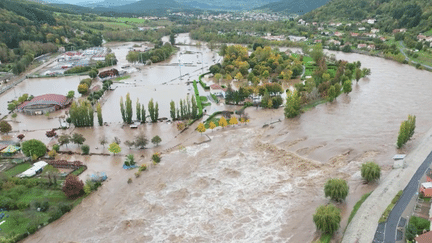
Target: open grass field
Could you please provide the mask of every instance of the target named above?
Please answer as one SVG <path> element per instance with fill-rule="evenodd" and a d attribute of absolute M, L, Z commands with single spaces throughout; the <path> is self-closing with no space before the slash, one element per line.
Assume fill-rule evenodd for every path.
<path fill-rule="evenodd" d="M 90 26 L 94 25 L 98 25 L 102 24 L 103 25 L 105 29 L 103 30 L 122 30 L 131 29 L 135 26 L 124 23 L 118 22 L 107 22 L 95 21 L 93 22 L 86 22 L 87 26 L 88 26 L 93 29 L 95 29 Z M 101 31 L 102 30 L 96 29 L 94 30 L 99 31 Z"/>

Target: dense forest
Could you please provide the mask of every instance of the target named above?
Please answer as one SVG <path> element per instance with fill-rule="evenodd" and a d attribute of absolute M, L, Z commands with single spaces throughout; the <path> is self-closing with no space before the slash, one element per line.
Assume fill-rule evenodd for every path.
<path fill-rule="evenodd" d="M 327 3 L 330 0 L 280 0 L 280 1 L 267 4 L 256 9 L 269 10 L 273 12 L 282 12 L 288 14 L 296 14 L 301 15 L 305 13 L 309 12 Z"/>
<path fill-rule="evenodd" d="M 413 28 L 413 32 L 421 32 L 430 30 L 432 27 L 432 1 L 428 0 L 343 0 L 333 0 L 327 4 L 313 11 L 302 16 L 302 18 L 309 21 L 352 20 L 360 21 L 366 18 L 376 18 L 378 27 L 386 32 L 390 32 L 394 29 L 399 28 Z"/>

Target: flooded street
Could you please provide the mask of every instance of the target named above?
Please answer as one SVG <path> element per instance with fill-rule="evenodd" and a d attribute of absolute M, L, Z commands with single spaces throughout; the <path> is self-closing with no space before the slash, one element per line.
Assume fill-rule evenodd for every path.
<path fill-rule="evenodd" d="M 328 178 L 337 177 L 347 179 L 351 190 L 345 203 L 336 205 L 342 209 L 343 219 L 336 239 L 340 239 L 353 206 L 363 194 L 374 189 L 375 185 L 363 185 L 360 174 L 360 167 L 363 162 L 374 160 L 383 167 L 382 181 L 391 168 L 393 154 L 398 153 L 407 153 L 415 147 L 419 139 L 432 126 L 431 73 L 379 58 L 338 52 L 335 58 L 350 61 L 361 61 L 362 67 L 371 68 L 371 75 L 353 84 L 353 91 L 347 96 L 343 93 L 334 103 L 322 104 L 294 119 L 283 119 L 283 108 L 276 110 L 246 109 L 251 118 L 251 124 L 205 132 L 212 139 L 209 143 L 196 144 L 206 139 L 191 128 L 181 135 L 177 134 L 174 125 L 164 124 L 145 125 L 142 129 L 148 137 L 158 134 L 164 134 L 162 146 L 140 151 L 130 151 L 122 144 L 122 156 L 94 156 L 83 159 L 89 167 L 87 173 L 104 170 L 109 178 L 98 191 L 92 194 L 71 212 L 27 238 L 24 242 L 219 242 L 310 242 L 318 236 L 311 217 L 318 206 L 330 202 L 324 196 L 323 187 Z M 107 95 L 103 108 L 104 121 L 120 123 L 119 99 L 129 91 L 134 105 L 137 97 L 145 106 L 151 97 L 160 104 L 160 117 L 169 117 L 168 101 L 186 97 L 188 90 L 185 80 L 179 80 L 179 67 L 174 65 L 181 57 L 183 63 L 201 60 L 194 54 L 176 55 L 167 62 L 146 67 L 134 74 L 114 91 Z M 126 171 L 120 168 L 125 155 L 130 152 L 141 156 L 139 162 L 150 164 L 149 157 L 153 151 L 163 151 L 162 162 L 135 178 L 132 171 Z M 136 131 L 115 127 L 110 130 L 111 126 L 102 128 L 74 130 L 85 135 L 91 148 L 99 147 L 97 138 L 104 133 L 108 137 L 118 136 L 123 140 L 136 135 Z M 412 140 L 401 150 L 396 149 L 395 144 L 400 124 L 409 114 L 417 116 L 416 131 Z M 198 77 L 200 65 L 194 67 L 182 67 L 181 73 L 189 73 L 191 80 Z M 210 65 L 213 54 L 206 51 L 204 65 Z M 182 52 L 188 50 L 199 51 L 201 47 L 180 46 Z M 263 124 L 278 120 L 282 120 L 264 129 Z M 133 178 L 132 184 L 126 184 L 127 178 Z M 169 149 L 179 144 L 186 146 Z"/>

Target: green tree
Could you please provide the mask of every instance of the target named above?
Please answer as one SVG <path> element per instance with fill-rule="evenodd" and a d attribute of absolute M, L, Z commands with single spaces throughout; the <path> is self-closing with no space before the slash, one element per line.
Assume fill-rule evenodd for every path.
<path fill-rule="evenodd" d="M 121 147 L 116 143 L 114 142 L 110 144 L 108 150 L 115 155 L 121 152 Z"/>
<path fill-rule="evenodd" d="M 10 132 L 12 130 L 12 126 L 6 121 L 2 120 L 1 122 L 0 120 L 0 132 L 2 133 L 6 133 L 6 134 Z"/>
<path fill-rule="evenodd" d="M 409 141 L 414 134 L 415 128 L 416 116 L 409 115 L 408 118 L 408 120 L 402 122 L 401 126 L 400 127 L 399 134 L 397 140 L 397 147 L 400 148 Z"/>
<path fill-rule="evenodd" d="M 318 229 L 323 233 L 333 234 L 339 228 L 341 219 L 340 210 L 333 205 L 334 204 L 330 204 L 328 205 L 322 205 L 317 208 L 315 213 L 313 216 L 313 220 L 317 228 Z"/>
<path fill-rule="evenodd" d="M 345 180 L 336 178 L 333 178 L 328 180 L 324 187 L 325 197 L 329 197 L 333 200 L 340 202 L 344 200 L 345 200 L 346 196 L 348 195 L 349 189 L 347 182 Z"/>
<path fill-rule="evenodd" d="M 53 185 L 51 184 L 57 185 L 57 178 L 59 171 L 56 167 L 55 169 L 52 165 L 47 165 L 43 168 L 42 175 L 44 175 L 48 178 L 49 182 L 49 185 Z M 52 180 L 53 178 L 53 182 Z"/>
<path fill-rule="evenodd" d="M 175 108 L 175 103 L 176 102 L 172 101 L 170 103 L 170 115 L 172 120 L 174 121 L 176 119 Z"/>
<path fill-rule="evenodd" d="M 345 81 L 343 84 L 343 91 L 345 94 L 349 94 L 352 90 L 352 85 L 351 81 L 347 80 L 349 81 Z"/>
<path fill-rule="evenodd" d="M 191 109 L 192 107 L 191 115 L 193 119 L 199 118 L 198 117 L 198 112 L 199 112 L 197 104 L 195 97 L 196 96 L 192 96 L 192 102 L 191 100 L 192 105 Z"/>
<path fill-rule="evenodd" d="M 74 133 L 71 138 L 71 142 L 75 144 L 82 145 L 86 140 L 82 134 Z"/>
<path fill-rule="evenodd" d="M 362 72 L 360 68 L 356 68 L 355 73 L 355 77 L 357 83 L 362 77 Z"/>
<path fill-rule="evenodd" d="M 47 150 L 46 145 L 42 142 L 38 140 L 34 139 L 32 139 L 22 143 L 21 148 L 25 156 L 31 156 L 35 155 L 38 157 L 44 156 L 46 154 Z"/>
<path fill-rule="evenodd" d="M 163 140 L 157 135 L 155 136 L 151 139 L 151 142 L 157 146 L 159 145 L 159 143 Z"/>
<path fill-rule="evenodd" d="M 171 33 L 170 36 L 170 41 L 171 45 L 175 45 L 175 37 L 174 33 Z"/>
<path fill-rule="evenodd" d="M 146 121 L 146 111 L 144 105 L 142 105 L 141 114 L 141 120 L 144 124 Z"/>
<path fill-rule="evenodd" d="M 74 98 L 75 92 L 72 90 L 68 92 L 67 97 L 69 99 Z"/>
<path fill-rule="evenodd" d="M 132 102 L 130 98 L 130 94 L 128 93 L 127 92 L 125 104 L 126 111 L 125 115 L 126 121 L 129 125 L 130 124 L 132 123 L 133 110 L 132 106 Z"/>
<path fill-rule="evenodd" d="M 98 74 L 95 70 L 91 70 L 89 73 L 89 75 L 92 79 L 96 78 Z"/>
<path fill-rule="evenodd" d="M 83 83 L 81 84 L 79 84 L 78 87 L 78 92 L 82 95 L 84 95 L 88 93 L 89 88 L 87 84 Z"/>
<path fill-rule="evenodd" d="M 149 103 L 148 104 L 148 109 L 150 116 L 150 118 L 152 122 L 156 122 L 155 113 L 155 108 L 154 104 L 153 99 L 150 99 Z"/>
<path fill-rule="evenodd" d="M 103 126 L 103 122 L 102 111 L 100 103 L 98 103 L 97 106 L 96 111 L 97 109 L 97 113 L 98 121 L 99 126 Z"/>
<path fill-rule="evenodd" d="M 128 121 L 126 119 L 126 114 L 125 107 L 123 102 L 123 98 L 121 96 L 120 101 L 120 106 L 123 123 L 124 122 Z"/>
<path fill-rule="evenodd" d="M 137 120 L 140 121 L 141 121 L 141 103 L 140 105 L 139 100 L 137 97 L 136 108 Z"/>
<path fill-rule="evenodd" d="M 336 97 L 336 93 L 335 86 L 332 85 L 332 87 L 331 85 L 328 91 L 327 96 L 328 101 L 332 102 Z"/>
<path fill-rule="evenodd" d="M 373 162 L 368 162 L 363 164 L 362 163 L 361 171 L 361 175 L 366 182 L 370 182 L 376 180 L 377 180 L 380 178 L 381 170 L 380 166 L 377 164 Z"/>
<path fill-rule="evenodd" d="M 157 122 L 157 121 L 159 117 L 159 111 L 158 102 L 156 102 L 155 107 L 155 111 L 154 115 L 155 119 L 153 122 Z"/>
<path fill-rule="evenodd" d="M 300 108 L 301 110 L 300 103 L 300 97 L 297 90 L 294 93 L 288 92 L 286 102 L 284 110 L 285 116 L 287 118 L 293 118 L 300 114 Z"/>
<path fill-rule="evenodd" d="M 70 143 L 70 139 L 71 139 L 70 135 L 66 134 L 62 134 L 64 135 L 60 135 L 59 139 L 58 137 L 58 142 L 60 146 L 69 144 Z"/>
<path fill-rule="evenodd" d="M 323 44 L 319 43 L 318 44 L 314 46 L 310 54 L 313 59 L 317 65 L 318 64 L 323 60 L 324 56 L 322 45 Z"/>
<path fill-rule="evenodd" d="M 82 145 L 81 148 L 82 152 L 84 155 L 88 155 L 90 151 L 90 146 L 85 144 L 86 145 Z"/>
<path fill-rule="evenodd" d="M 406 228 L 406 230 L 405 235 L 407 240 L 411 241 L 415 240 L 414 239 L 417 235 L 417 229 L 415 225 L 411 223 L 409 223 Z"/>
<path fill-rule="evenodd" d="M 148 144 L 148 140 L 144 134 L 142 133 L 141 133 L 135 137 L 135 141 L 134 143 L 135 147 L 142 149 L 144 149 L 147 144 Z"/>
<path fill-rule="evenodd" d="M 73 102 L 70 109 L 69 114 L 70 114 L 71 122 L 77 127 L 84 127 L 93 126 L 94 124 L 94 111 L 89 101 L 80 101 L 79 103 Z"/>

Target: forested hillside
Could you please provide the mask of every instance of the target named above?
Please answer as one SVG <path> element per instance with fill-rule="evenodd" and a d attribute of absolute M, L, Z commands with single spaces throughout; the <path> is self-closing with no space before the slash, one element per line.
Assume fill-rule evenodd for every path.
<path fill-rule="evenodd" d="M 415 28 L 415 32 L 429 31 L 432 27 L 432 1 L 428 0 L 344 0 L 332 0 L 327 4 L 317 9 L 302 16 L 302 18 L 311 21 L 350 20 L 362 20 L 366 18 L 375 18 L 378 20 L 377 25 L 381 28 L 388 32 L 396 28 Z"/>
<path fill-rule="evenodd" d="M 289 14 L 294 13 L 292 14 L 297 14 L 301 15 L 305 13 L 309 12 L 327 3 L 330 0 L 281 0 L 281 1 L 270 3 L 260 7 L 257 9 L 269 10 L 275 12 L 281 12 Z"/>
<path fill-rule="evenodd" d="M 71 21 L 65 10 L 54 7 L 33 2 L 18 0 L 0 0 L 0 60 L 2 64 L 0 67 L 0 71 L 7 71 L 11 69 L 17 74 L 23 72 L 28 65 L 32 62 L 35 57 L 45 53 L 56 51 L 58 47 L 63 46 L 70 50 L 72 47 L 79 48 L 84 48 L 90 46 L 96 46 L 102 44 L 102 39 L 99 33 L 88 30 L 84 31 L 79 30 L 78 26 Z"/>

